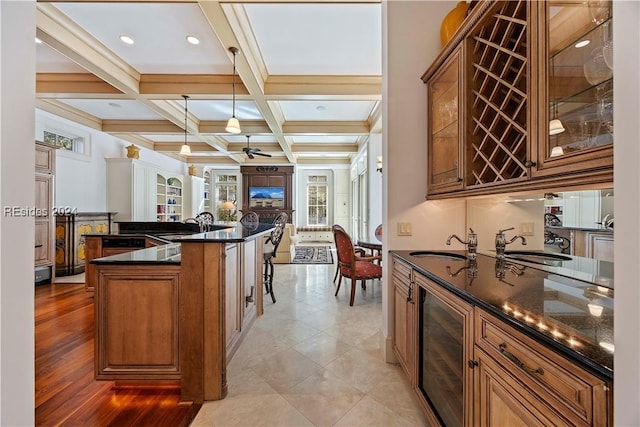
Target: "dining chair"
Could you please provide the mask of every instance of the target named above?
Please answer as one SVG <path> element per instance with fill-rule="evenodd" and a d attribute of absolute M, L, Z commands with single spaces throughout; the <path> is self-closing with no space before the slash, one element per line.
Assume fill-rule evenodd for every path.
<path fill-rule="evenodd" d="M 242 226 L 251 228 L 256 227 L 259 223 L 259 217 L 257 213 L 252 211 L 246 211 L 242 216 L 239 221 L 242 225 Z"/>
<path fill-rule="evenodd" d="M 356 284 L 357 280 L 361 280 L 363 289 L 365 287 L 365 281 L 369 279 L 380 279 L 382 276 L 382 267 L 373 262 L 381 257 L 376 256 L 366 257 L 356 256 L 356 252 L 351 237 L 346 233 L 342 227 L 334 225 L 332 228 L 334 236 L 340 276 L 335 294 L 337 297 L 343 277 L 349 278 L 351 282 L 350 303 L 352 307 L 354 303 Z"/>
<path fill-rule="evenodd" d="M 282 239 L 285 225 L 288 217 L 286 213 L 281 213 L 276 216 L 273 223 L 275 227 L 271 232 L 270 236 L 265 240 L 263 248 L 264 268 L 263 278 L 265 286 L 266 293 L 270 294 L 273 303 L 277 302 L 276 301 L 273 290 L 273 283 L 274 269 L 273 260 L 276 256 L 277 250 Z"/>
<path fill-rule="evenodd" d="M 359 248 L 361 247 L 354 246 L 354 252 L 355 250 L 357 256 L 362 257 L 366 255 L 366 252 L 364 248 Z M 340 270 L 339 265 L 340 264 L 336 263 L 336 271 L 333 279 L 334 285 L 336 281 L 336 280 L 340 274 Z M 334 224 L 333 228 L 334 227 L 339 229 L 346 233 L 346 230 L 341 226 L 337 224 Z"/>

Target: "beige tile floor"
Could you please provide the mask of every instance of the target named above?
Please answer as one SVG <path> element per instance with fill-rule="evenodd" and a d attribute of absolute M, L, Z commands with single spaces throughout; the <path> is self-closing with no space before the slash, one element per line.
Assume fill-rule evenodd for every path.
<path fill-rule="evenodd" d="M 381 322 L 381 283 L 368 281 L 366 292 L 358 288 L 354 307 L 349 307 L 349 286 L 343 282 L 339 295 L 335 297 L 332 282 L 335 265 L 282 265 L 275 265 L 275 292 L 278 303 L 272 304 L 270 298 L 265 298 L 264 315 L 257 319 L 230 363 L 227 371 L 228 395 L 224 400 L 205 403 L 191 425 L 195 427 L 216 426 L 418 426 L 428 424 L 402 370 L 398 365 L 385 363 L 381 358 L 379 329 Z"/>

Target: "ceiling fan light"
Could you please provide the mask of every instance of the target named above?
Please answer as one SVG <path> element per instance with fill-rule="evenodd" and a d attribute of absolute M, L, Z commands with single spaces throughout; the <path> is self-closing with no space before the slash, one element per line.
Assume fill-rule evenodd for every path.
<path fill-rule="evenodd" d="M 238 119 L 233 116 L 228 121 L 225 130 L 230 133 L 237 134 L 241 133 L 241 130 L 240 125 Z"/>
<path fill-rule="evenodd" d="M 551 120 L 549 124 L 549 135 L 556 135 L 561 133 L 565 131 L 565 129 L 562 124 L 562 123 L 558 118 Z"/>
<path fill-rule="evenodd" d="M 189 145 L 185 144 L 181 147 L 180 154 L 183 155 L 191 155 L 191 150 Z"/>

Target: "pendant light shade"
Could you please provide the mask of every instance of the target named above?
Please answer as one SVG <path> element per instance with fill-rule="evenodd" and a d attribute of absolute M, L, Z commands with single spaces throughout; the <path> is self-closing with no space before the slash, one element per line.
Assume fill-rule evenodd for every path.
<path fill-rule="evenodd" d="M 237 134 L 241 133 L 240 125 L 238 120 L 235 116 L 235 85 L 236 63 L 236 56 L 239 51 L 237 47 L 229 47 L 229 51 L 233 54 L 233 60 L 232 95 L 232 117 L 229 119 L 225 130 L 230 133 Z"/>
<path fill-rule="evenodd" d="M 231 117 L 228 121 L 225 130 L 230 133 L 238 134 L 241 133 L 241 130 L 239 122 L 237 118 L 233 117 Z"/>
<path fill-rule="evenodd" d="M 549 127 L 549 135 L 556 135 L 561 133 L 565 131 L 565 129 L 563 126 L 561 121 L 557 118 L 550 120 Z"/>
<path fill-rule="evenodd" d="M 187 119 L 188 115 L 187 104 L 187 100 L 190 98 L 186 95 L 182 95 L 185 101 L 185 105 L 184 124 L 184 143 L 182 147 L 181 146 L 180 154 L 183 155 L 189 155 L 191 154 L 191 150 L 187 142 Z"/>

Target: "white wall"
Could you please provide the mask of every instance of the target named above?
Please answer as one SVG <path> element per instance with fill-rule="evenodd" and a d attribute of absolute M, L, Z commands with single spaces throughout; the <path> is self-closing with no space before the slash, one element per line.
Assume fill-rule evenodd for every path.
<path fill-rule="evenodd" d="M 330 199 L 328 219 L 330 227 L 333 223 L 337 223 L 348 229 L 349 221 L 349 191 L 350 185 L 348 165 L 342 165 L 328 166 L 324 165 L 313 166 L 309 166 L 300 166 L 296 167 L 294 175 L 294 183 L 293 204 L 295 211 L 295 223 L 296 227 L 300 227 L 307 226 L 307 217 L 306 194 L 307 176 L 316 174 L 328 176 L 330 192 Z"/>
<path fill-rule="evenodd" d="M 60 149 L 56 150 L 55 205 L 60 206 L 76 207 L 79 212 L 100 212 L 106 210 L 106 165 L 105 158 L 111 157 L 122 158 L 126 157 L 126 148 L 130 143 L 107 134 L 70 121 L 41 110 L 36 110 L 35 139 L 43 140 L 43 130 L 64 130 L 85 137 L 88 142 L 89 155 L 87 156 Z M 185 163 L 168 157 L 140 146 L 140 160 L 155 165 L 159 169 L 180 175 L 187 175 L 187 167 Z"/>
<path fill-rule="evenodd" d="M 455 6 L 455 2 L 391 1 L 382 3 L 383 17 L 383 95 L 382 113 L 383 199 L 383 251 L 402 249 L 447 248 L 444 244 L 449 233 L 465 233 L 465 201 L 435 201 L 425 202 L 427 183 L 427 90 L 420 78 L 441 50 L 439 28 L 443 17 Z M 385 285 L 383 289 L 383 319 L 382 332 L 387 360 L 392 360 L 391 341 L 392 320 L 389 316 L 393 311 L 390 287 Z M 397 222 L 408 222 L 412 224 L 412 236 L 397 236 Z M 385 269 L 385 284 L 391 283 L 390 269 Z M 385 258 L 382 265 L 390 265 L 389 260 Z"/>
<path fill-rule="evenodd" d="M 640 287 L 638 283 L 640 275 L 640 167 L 640 150 L 639 146 L 640 136 L 640 35 L 640 2 L 614 1 L 614 34 L 614 90 L 615 108 L 614 113 L 615 133 L 614 156 L 614 184 L 615 240 L 615 274 L 616 285 L 614 303 L 614 337 L 615 343 L 614 366 L 614 424 L 620 426 L 636 426 L 640 425 L 640 325 Z"/>
<path fill-rule="evenodd" d="M 0 215 L 0 426 L 29 426 L 34 424 L 34 225 L 33 217 L 13 217 Z M 34 172 L 35 147 L 33 139 L 35 96 L 35 1 L 0 1 L 0 87 L 1 93 L 0 116 L 0 199 L 2 207 L 12 206 L 33 207 L 35 195 Z"/>

